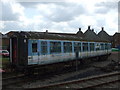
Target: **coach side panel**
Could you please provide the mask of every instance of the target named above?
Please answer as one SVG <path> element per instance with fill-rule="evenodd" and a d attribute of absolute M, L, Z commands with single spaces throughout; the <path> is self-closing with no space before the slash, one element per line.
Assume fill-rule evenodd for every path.
<path fill-rule="evenodd" d="M 49 64 L 61 62 L 73 60 L 77 58 L 85 58 L 97 56 L 108 54 L 109 54 L 111 50 L 106 48 L 105 47 L 105 43 L 100 43 L 90 42 L 81 42 L 71 41 L 67 41 L 51 40 L 28 40 L 28 65 L 38 64 L 39 65 L 45 64 Z M 55 46 L 53 45 L 54 43 L 55 45 Z M 103 44 L 103 46 L 101 45 Z M 66 51 L 67 50 L 69 51 Z"/>

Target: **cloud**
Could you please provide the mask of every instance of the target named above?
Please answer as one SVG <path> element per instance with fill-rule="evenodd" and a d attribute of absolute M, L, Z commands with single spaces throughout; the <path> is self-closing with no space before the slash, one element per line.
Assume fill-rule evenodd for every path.
<path fill-rule="evenodd" d="M 114 10 L 118 8 L 118 3 L 114 1 L 110 2 L 103 2 L 97 3 L 95 4 L 96 10 L 95 8 L 95 13 L 101 14 L 105 14 L 109 12 L 109 11 L 114 9 Z"/>
<path fill-rule="evenodd" d="M 13 12 L 12 8 L 10 3 L 2 3 L 2 13 L 1 14 L 2 18 L 0 18 L 4 21 L 9 21 L 18 20 L 19 15 L 18 14 Z"/>
<path fill-rule="evenodd" d="M 16 3 L 13 1 L 9 2 L 11 1 L 5 2 L 6 1 L 1 1 L 2 9 L 2 13 L 0 15 L 2 17 L 1 20 L 4 21 L 16 21 L 20 19 L 18 18 L 24 14 L 24 11 L 23 13 L 24 9 L 24 8 L 19 5 L 21 4 L 17 3 Z"/>
<path fill-rule="evenodd" d="M 72 33 L 76 33 L 81 26 L 82 30 L 83 31 L 87 30 L 88 25 L 91 25 L 91 28 L 93 28 L 98 31 L 96 32 L 100 31 L 102 26 L 104 26 L 106 30 L 109 34 L 112 34 L 118 30 L 117 27 L 117 23 L 118 19 L 117 14 L 117 9 L 115 5 L 118 3 L 110 3 L 114 1 L 112 1 L 104 2 L 104 0 L 100 1 L 93 0 L 88 2 L 88 0 L 81 0 L 83 1 L 75 2 L 77 1 L 67 2 L 5 2 L 3 3 L 4 11 L 3 15 L 4 15 L 2 22 L 0 24 L 0 28 L 2 32 L 7 32 L 13 30 L 24 31 L 44 31 L 47 29 L 51 32 Z"/>
<path fill-rule="evenodd" d="M 41 14 L 47 18 L 49 18 L 49 20 L 56 22 L 62 22 L 69 21 L 73 19 L 77 16 L 84 13 L 85 11 L 84 7 L 82 5 L 78 5 L 73 3 L 65 4 L 64 5 L 60 4 L 58 6 L 58 2 L 57 4 L 53 3 L 49 3 L 51 4 L 39 4 L 37 7 L 40 12 L 40 14 Z"/>
<path fill-rule="evenodd" d="M 24 25 L 22 22 L 18 21 L 4 21 L 6 22 L 1 22 L 3 25 L 0 24 L 0 26 L 4 26 L 5 27 L 1 29 L 1 32 L 6 33 L 9 31 L 30 31 L 35 30 L 35 25 L 33 23 L 27 24 L 29 25 Z"/>
<path fill-rule="evenodd" d="M 5 27 L 4 23 L 1 21 L 0 22 L 0 29 L 4 29 Z"/>
<path fill-rule="evenodd" d="M 100 14 L 104 14 L 109 12 L 108 8 L 102 7 L 100 7 L 96 9 L 95 12 L 96 13 Z"/>
<path fill-rule="evenodd" d="M 110 1 L 106 2 L 101 2 L 94 5 L 97 7 L 106 7 L 110 9 L 114 9 L 117 8 L 117 4 L 119 4 L 117 2 L 113 1 L 110 2 Z"/>
<path fill-rule="evenodd" d="M 35 6 L 39 3 L 37 2 L 17 2 L 20 4 L 24 7 L 27 8 L 25 7 L 30 8 L 36 7 Z"/>

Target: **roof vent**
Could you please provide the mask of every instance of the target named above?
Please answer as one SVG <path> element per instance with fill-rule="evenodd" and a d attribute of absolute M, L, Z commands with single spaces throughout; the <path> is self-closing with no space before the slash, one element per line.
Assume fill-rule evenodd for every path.
<path fill-rule="evenodd" d="M 47 35 L 48 34 L 48 30 L 45 30 L 47 31 L 43 33 Z"/>
<path fill-rule="evenodd" d="M 94 29 L 91 30 L 94 32 Z"/>

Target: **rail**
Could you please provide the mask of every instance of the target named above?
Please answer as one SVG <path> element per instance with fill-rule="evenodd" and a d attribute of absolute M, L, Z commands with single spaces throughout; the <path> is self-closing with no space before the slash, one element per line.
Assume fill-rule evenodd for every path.
<path fill-rule="evenodd" d="M 120 76 L 120 73 L 118 72 L 112 72 L 114 73 L 110 73 L 97 76 L 89 77 L 77 80 L 69 81 L 58 83 L 51 84 L 38 87 L 36 87 L 41 89 L 42 88 L 90 88 L 102 85 L 115 82 L 120 81 L 120 79 L 117 77 Z"/>

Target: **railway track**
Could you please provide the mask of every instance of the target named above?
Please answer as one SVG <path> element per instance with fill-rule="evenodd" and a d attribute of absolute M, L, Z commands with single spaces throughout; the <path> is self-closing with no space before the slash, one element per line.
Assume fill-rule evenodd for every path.
<path fill-rule="evenodd" d="M 28 83 L 33 81 L 34 83 L 35 80 L 44 79 L 52 76 L 53 74 L 53 77 L 56 73 L 57 72 L 53 72 L 49 73 L 51 72 L 47 72 L 42 74 L 37 73 L 33 73 L 35 74 L 28 76 L 23 75 L 25 74 L 19 74 L 15 76 L 14 74 L 14 76 L 10 76 L 6 78 L 2 78 L 2 87 L 4 88 L 8 88 L 8 87 L 13 85 L 13 86 L 25 83 Z M 58 74 L 59 76 L 59 73 Z M 42 77 L 39 77 L 40 76 Z"/>
<path fill-rule="evenodd" d="M 32 74 L 34 75 L 27 76 L 23 74 L 17 75 L 18 76 L 13 76 L 6 78 L 2 78 L 2 86 L 3 88 L 7 88 L 12 85 L 17 85 L 18 83 L 18 85 L 23 83 L 27 83 L 31 81 L 37 80 L 39 78 L 37 76 L 40 74 L 36 73 Z"/>
<path fill-rule="evenodd" d="M 114 83 L 118 82 L 116 83 L 120 82 L 120 79 L 118 78 L 120 75 L 120 73 L 118 72 L 112 72 L 114 73 L 110 73 L 101 75 L 93 76 L 94 77 L 89 77 L 77 80 L 69 81 L 58 83 L 51 84 L 38 87 L 36 87 L 40 89 L 45 88 L 87 88 L 100 87 L 100 86 L 108 84 Z"/>
<path fill-rule="evenodd" d="M 9 86 L 10 85 L 12 85 L 23 82 L 26 80 L 24 79 L 25 77 L 22 73 L 21 75 L 9 77 L 7 78 L 2 78 L 2 87 L 5 88 Z"/>
<path fill-rule="evenodd" d="M 71 88 L 76 88 L 74 87 L 70 87 L 75 85 L 75 86 L 77 85 L 73 84 L 75 83 L 73 82 L 78 83 L 80 82 L 80 86 L 81 84 L 82 86 L 81 81 L 83 84 L 87 82 L 84 81 L 89 80 L 88 82 L 92 83 L 91 82 L 90 80 L 95 80 L 99 78 L 101 79 L 102 77 L 113 76 L 111 78 L 114 77 L 113 79 L 114 81 L 107 82 L 108 83 L 117 82 L 115 81 L 116 80 L 118 81 L 120 80 L 117 80 L 117 78 L 116 77 L 120 76 L 119 75 L 120 74 L 120 73 L 114 72 L 116 73 L 110 73 L 110 76 L 109 74 L 107 75 L 108 74 L 104 74 L 108 76 L 106 76 L 102 75 L 104 76 L 99 75 L 101 76 L 97 78 L 97 77 L 98 76 L 94 77 L 90 78 L 92 77 L 88 78 L 90 77 L 87 78 L 76 80 L 71 81 L 62 83 L 56 83 L 56 85 L 58 86 L 55 86 L 55 84 L 47 85 L 45 83 L 43 87 L 43 85 L 39 88 L 45 88 L 54 87 L 55 88 L 56 87 Z M 36 73 L 36 76 L 28 77 L 27 77 L 23 75 L 14 76 L 14 77 L 5 78 L 1 79 L 3 80 L 3 86 L 2 84 L 3 88 L 8 88 L 8 87 L 13 85 L 13 86 L 17 85 L 16 86 L 24 83 L 28 83 L 32 81 L 33 83 L 36 79 L 37 80 L 41 78 L 35 78 L 37 75 Z M 86 87 L 81 86 L 80 89 L 81 87 L 85 88 Z M 119 76 L 116 76 L 113 75 L 117 75 Z M 56 82 L 53 82 L 51 83 L 55 83 Z M 100 84 L 102 85 L 105 83 Z M 116 79 L 114 80 L 114 78 L 116 78 Z M 77 88 L 79 85 L 79 84 L 78 84 Z M 100 86 L 98 85 L 97 85 L 95 86 Z M 54 75 L 53 77 L 55 78 Z M 53 79 L 52 81 L 54 81 Z M 35 86 L 34 88 L 36 88 Z M 60 79 L 60 76 L 59 77 Z M 34 78 L 34 81 L 33 79 Z M 64 85 L 65 84 L 67 85 Z"/>
<path fill-rule="evenodd" d="M 71 70 L 72 68 L 70 69 L 70 68 L 69 69 L 70 69 L 70 71 L 68 70 L 68 68 L 62 70 L 62 72 L 60 73 L 61 70 L 60 71 L 51 72 L 51 73 L 44 73 L 44 74 L 38 76 L 38 74 L 36 76 L 34 76 L 31 78 L 25 77 L 24 75 L 17 75 L 17 76 L 13 76 L 14 77 L 4 78 L 2 80 L 3 81 L 3 85 L 2 84 L 3 88 L 6 87 L 14 85 L 15 86 L 17 84 L 19 85 L 19 82 L 20 84 L 23 84 L 23 83 L 28 83 L 28 84 L 31 83 L 35 81 L 36 82 L 37 80 L 41 80 L 40 82 L 42 81 L 42 79 L 46 80 L 46 83 L 45 82 L 43 87 L 43 82 L 41 83 L 41 87 L 40 88 L 44 88 L 45 87 L 45 85 L 48 86 L 49 89 L 49 86 L 48 85 L 51 83 L 56 83 L 56 84 L 60 84 L 60 85 L 57 86 L 50 86 L 50 87 L 54 87 L 54 88 L 57 87 L 58 88 L 58 87 L 63 87 L 63 88 L 75 88 L 76 87 L 76 88 L 82 88 L 82 87 L 85 88 L 84 86 L 84 83 L 86 83 L 86 82 L 82 82 L 82 81 L 76 81 L 76 80 L 74 80 L 74 81 L 76 81 L 75 83 L 77 83 L 78 82 L 78 85 L 72 84 L 72 83 L 69 85 L 69 82 L 72 82 L 72 81 L 69 81 L 66 87 L 66 85 L 61 85 L 60 82 L 63 82 L 63 84 L 65 83 L 67 83 L 67 82 L 64 82 L 64 81 L 67 81 L 66 78 L 70 78 L 74 76 L 80 76 L 78 71 L 78 73 L 70 74 L 71 76 L 68 77 L 68 75 L 66 76 L 63 75 L 63 76 L 60 76 L 60 74 L 62 75 L 63 73 L 67 73 L 68 71 L 71 72 Z M 93 66 L 91 65 L 93 68 L 92 71 L 95 71 L 93 69 L 95 69 L 96 70 L 95 68 L 97 67 L 94 67 L 94 65 Z M 49 77 L 51 78 L 52 77 L 53 79 L 50 79 L 50 83 L 48 83 Z M 116 82 L 119 81 L 118 79 L 117 81 L 112 81 L 108 83 Z M 76 70 L 76 67 L 74 67 L 74 69 L 72 71 L 75 71 Z M 88 84 L 89 85 L 89 83 L 94 83 L 94 81 L 93 82 L 89 81 Z M 58 75 L 58 77 L 55 77 L 54 75 Z M 83 72 L 80 73 L 85 73 L 83 69 Z M 79 85 L 79 82 L 82 82 L 82 83 L 80 83 L 80 85 Z M 93 87 L 99 86 L 99 85 L 97 85 Z M 89 71 L 89 69 L 86 71 L 87 72 Z M 82 83 L 83 83 L 83 86 L 79 86 L 82 85 Z M 103 85 L 104 83 L 103 84 L 100 84 L 100 85 Z M 78 79 L 78 78 L 75 78 L 75 79 Z M 79 80 L 82 80 L 82 79 L 79 79 Z M 59 83 L 56 83 L 56 82 L 59 82 Z M 51 84 L 51 85 L 54 85 L 54 84 Z M 65 71 L 63 72 L 63 70 Z M 59 72 L 58 74 L 57 72 Z M 36 77 L 38 77 L 37 79 Z M 72 78 L 71 80 L 73 80 Z M 84 79 L 83 81 L 85 81 Z M 36 88 L 35 86 L 34 88 Z M 81 67 L 80 67 L 81 70 Z M 77 69 L 79 70 L 78 68 Z M 86 79 L 83 77 L 83 78 Z M 80 71 L 82 71 L 80 70 Z M 43 76 L 41 77 L 41 76 Z M 33 79 L 35 79 L 33 80 Z M 63 81 L 63 80 L 65 80 Z M 96 81 L 98 81 L 96 80 Z M 61 81 L 59 82 L 59 81 Z M 39 88 L 39 87 L 37 86 Z M 87 65 L 88 66 L 88 65 Z M 91 69 L 90 69 L 91 70 Z M 99 71 L 99 70 L 98 70 Z M 67 72 L 66 72 L 67 71 Z M 91 72 L 91 71 L 90 71 Z M 88 73 L 89 74 L 89 73 Z M 53 74 L 53 75 L 52 75 Z M 119 75 L 119 74 L 118 74 Z M 116 76 L 117 77 L 117 76 Z M 91 80 L 92 80 L 92 79 Z M 93 79 L 94 80 L 94 79 Z M 31 81 L 31 82 L 30 82 Z M 72 86 L 72 87 L 71 87 Z M 47 87 L 46 88 L 47 88 Z"/>

